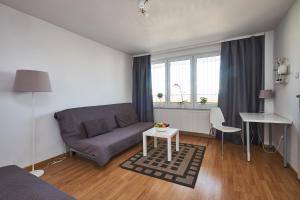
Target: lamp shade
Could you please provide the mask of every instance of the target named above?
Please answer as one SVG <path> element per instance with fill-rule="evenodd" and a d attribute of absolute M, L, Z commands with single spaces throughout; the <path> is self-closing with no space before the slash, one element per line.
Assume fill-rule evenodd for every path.
<path fill-rule="evenodd" d="M 273 94 L 272 90 L 261 90 L 259 96 L 260 99 L 271 99 L 273 95 Z"/>
<path fill-rule="evenodd" d="M 48 72 L 39 71 L 33 70 L 17 70 L 16 73 L 14 85 L 14 90 L 18 92 L 51 92 L 51 87 Z"/>

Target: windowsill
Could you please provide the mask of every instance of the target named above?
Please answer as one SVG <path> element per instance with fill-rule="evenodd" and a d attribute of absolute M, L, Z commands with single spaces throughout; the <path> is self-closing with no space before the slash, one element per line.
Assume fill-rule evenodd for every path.
<path fill-rule="evenodd" d="M 192 104 L 186 104 L 180 105 L 176 103 L 170 104 L 164 104 L 154 103 L 154 109 L 162 109 L 168 110 L 166 109 L 173 110 L 210 110 L 212 108 L 217 107 L 217 104 L 215 103 L 208 103 L 204 105 L 197 104 L 193 106 Z"/>

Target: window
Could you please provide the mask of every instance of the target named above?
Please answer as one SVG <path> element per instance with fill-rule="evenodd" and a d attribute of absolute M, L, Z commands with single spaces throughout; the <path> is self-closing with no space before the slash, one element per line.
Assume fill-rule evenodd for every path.
<path fill-rule="evenodd" d="M 181 60 L 183 61 L 178 61 L 170 62 L 170 102 L 190 102 L 191 100 L 191 65 L 190 67 L 191 61 L 189 60 Z"/>
<path fill-rule="evenodd" d="M 217 103 L 218 99 L 219 83 L 220 60 L 220 56 L 212 56 L 214 57 L 209 57 L 197 58 L 197 88 L 197 102 L 199 102 L 201 97 L 206 97 L 209 103 Z"/>
<path fill-rule="evenodd" d="M 165 100 L 166 83 L 165 68 L 165 63 L 159 63 L 155 64 L 152 64 L 151 72 L 152 78 L 152 86 L 153 102 L 165 102 L 166 98 Z M 158 97 L 161 92 L 162 96 L 161 98 L 158 98 Z"/>
<path fill-rule="evenodd" d="M 207 98 L 207 104 L 213 105 L 217 103 L 219 90 L 220 56 L 219 51 L 214 53 L 205 54 L 197 56 L 190 56 L 173 58 L 169 60 L 168 59 L 157 61 L 152 64 L 152 82 L 153 102 L 158 106 L 182 107 L 187 108 L 196 108 L 202 105 L 200 103 L 201 97 Z M 158 94 L 162 94 L 162 98 L 158 98 Z M 178 104 L 182 102 L 185 104 Z"/>

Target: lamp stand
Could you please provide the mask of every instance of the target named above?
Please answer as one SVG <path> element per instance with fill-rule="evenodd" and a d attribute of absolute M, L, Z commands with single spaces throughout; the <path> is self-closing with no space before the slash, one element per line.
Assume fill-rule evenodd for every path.
<path fill-rule="evenodd" d="M 35 170 L 35 166 L 36 146 L 35 144 L 36 140 L 36 133 L 35 110 L 35 94 L 36 93 L 32 92 L 32 106 L 31 104 L 32 110 L 32 171 L 30 173 L 38 177 L 42 176 L 44 174 L 44 170 Z"/>
<path fill-rule="evenodd" d="M 264 99 L 260 99 L 259 104 L 259 113 L 264 113 L 264 106 L 265 100 Z"/>

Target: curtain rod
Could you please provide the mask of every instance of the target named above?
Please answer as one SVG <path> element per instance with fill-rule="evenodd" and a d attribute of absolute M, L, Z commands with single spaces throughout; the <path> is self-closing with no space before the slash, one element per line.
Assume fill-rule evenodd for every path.
<path fill-rule="evenodd" d="M 152 54 L 150 53 L 143 53 L 145 54 L 132 55 L 133 58 L 136 57 L 146 56 Z"/>
<path fill-rule="evenodd" d="M 220 43 L 229 41 L 243 39 L 255 36 L 258 36 L 265 35 L 265 32 L 261 32 L 261 33 L 254 34 L 237 37 L 214 41 L 209 42 L 199 43 L 192 45 L 175 48 L 168 49 L 156 51 L 151 51 L 153 52 L 148 53 L 133 55 L 131 56 L 133 57 L 137 57 L 149 55 L 154 55 L 166 53 L 176 52 L 176 51 L 192 49 L 202 47 L 204 46 L 208 46 L 216 44 L 220 44 Z"/>

